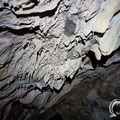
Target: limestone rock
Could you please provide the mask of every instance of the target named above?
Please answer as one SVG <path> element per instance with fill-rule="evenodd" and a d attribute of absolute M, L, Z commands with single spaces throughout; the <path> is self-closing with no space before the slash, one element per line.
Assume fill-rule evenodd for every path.
<path fill-rule="evenodd" d="M 60 72 L 62 77 L 64 78 L 66 76 L 72 78 L 74 74 L 80 67 L 81 62 L 81 58 L 78 59 L 74 60 L 72 60 L 68 59 L 65 64 L 58 67 L 58 68 Z"/>
<path fill-rule="evenodd" d="M 110 28 L 108 27 L 110 22 L 110 21 L 115 14 L 116 13 L 120 10 L 120 2 L 119 0 L 115 0 L 114 2 L 111 0 L 106 0 L 108 1 L 103 1 L 101 4 L 101 8 L 97 14 L 92 20 L 88 21 L 87 26 L 88 27 L 84 29 L 85 36 L 86 35 L 88 35 L 91 31 L 101 33 L 105 33 L 106 30 Z"/>
<path fill-rule="evenodd" d="M 120 1 L 119 0 L 115 0 L 114 3 L 112 0 L 108 0 L 106 1 L 101 6 L 101 8 L 99 12 L 95 18 L 94 24 L 92 30 L 92 31 L 96 32 L 103 33 L 108 29 L 109 23 L 112 18 L 115 14 L 116 13 L 120 10 Z"/>
<path fill-rule="evenodd" d="M 100 60 L 102 55 L 99 49 L 99 48 L 98 44 L 94 44 L 92 47 L 92 50 L 95 54 L 97 60 Z"/>
<path fill-rule="evenodd" d="M 53 0 L 55 1 L 51 1 L 49 4 L 49 2 L 41 6 L 36 6 L 33 8 L 29 10 L 25 10 L 21 8 L 18 10 L 17 11 L 13 9 L 13 12 L 18 15 L 28 15 L 34 13 L 41 13 L 53 10 L 55 9 L 60 1 L 61 0 Z"/>
<path fill-rule="evenodd" d="M 114 51 L 120 46 L 120 14 L 116 14 L 118 15 L 114 16 L 110 23 L 110 29 L 106 31 L 106 32 L 99 42 L 100 46 L 100 49 L 103 55 L 109 55 Z"/>
<path fill-rule="evenodd" d="M 116 69 L 117 64 L 119 61 L 119 55 L 117 51 L 120 45 L 120 12 L 120 0 L 53 0 L 0 0 L 0 120 L 5 119 L 9 113 L 11 107 L 14 102 L 18 101 L 28 106 L 35 107 L 39 108 L 40 110 L 44 108 L 46 109 L 50 107 L 56 103 L 62 96 L 68 92 L 75 86 L 89 77 L 93 77 L 93 73 L 95 72 L 94 76 L 99 76 L 97 75 L 104 72 L 104 76 L 109 74 Z M 110 58 L 114 53 L 117 54 L 115 58 L 114 57 Z M 106 70 L 103 72 L 104 67 L 102 66 L 106 66 Z M 113 67 L 109 66 L 114 63 Z M 81 76 L 77 77 L 78 73 Z M 103 63 L 103 58 L 105 59 Z M 96 70 L 92 68 L 96 68 Z M 79 78 L 76 80 L 75 78 Z"/>

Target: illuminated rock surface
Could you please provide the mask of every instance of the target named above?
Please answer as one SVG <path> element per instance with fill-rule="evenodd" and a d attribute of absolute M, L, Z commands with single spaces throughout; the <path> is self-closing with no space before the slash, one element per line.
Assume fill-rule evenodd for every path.
<path fill-rule="evenodd" d="M 62 96 L 69 92 L 77 86 L 80 86 L 80 91 L 78 90 L 79 94 L 84 94 L 80 92 L 84 89 L 81 85 L 87 80 L 91 85 L 93 81 L 100 77 L 101 83 L 106 83 L 107 78 L 119 67 L 120 55 L 119 51 L 120 41 L 120 0 L 114 0 L 114 2 L 111 0 L 18 0 L 0 0 L 0 119 L 13 119 L 10 117 L 7 118 L 7 115 L 11 116 L 12 113 L 10 112 L 13 103 L 18 102 L 26 106 L 31 106 L 32 110 L 33 107 L 38 108 L 40 112 L 52 107 L 60 99 L 62 99 Z M 96 87 L 92 87 L 95 89 L 90 89 L 87 93 L 87 88 L 85 89 L 86 94 L 83 99 L 88 98 L 89 101 L 95 102 L 99 105 L 105 107 L 106 110 L 108 106 L 104 102 L 104 101 L 97 92 Z M 103 111 L 97 108 L 94 108 L 92 116 L 95 120 L 97 116 L 106 115 Z M 116 97 L 117 97 L 118 93 L 116 96 L 110 97 L 108 95 L 109 101 Z M 93 94 L 98 97 L 94 99 L 90 99 Z M 113 80 L 113 84 L 116 84 L 116 91 L 117 89 L 117 84 Z M 30 119 L 28 118 L 18 118 L 21 119 Z M 107 87 L 102 89 L 106 91 Z M 98 102 L 102 100 L 102 103 Z M 87 98 L 88 92 L 89 94 Z M 78 100 L 82 101 L 81 99 Z"/>

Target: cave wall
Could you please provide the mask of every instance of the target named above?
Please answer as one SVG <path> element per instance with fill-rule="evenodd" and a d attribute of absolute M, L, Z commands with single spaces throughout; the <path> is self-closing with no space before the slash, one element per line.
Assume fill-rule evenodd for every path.
<path fill-rule="evenodd" d="M 58 99 L 68 92 L 77 84 L 81 81 L 88 77 L 87 71 L 93 70 L 97 67 L 102 66 L 106 67 L 114 63 L 118 63 L 120 59 L 120 55 L 117 52 L 120 45 L 120 4 L 120 0 L 99 0 L 34 0 L 0 0 L 0 117 L 5 119 L 11 108 L 12 104 L 16 101 L 26 105 L 31 105 L 36 107 L 40 109 L 44 107 L 46 109 L 50 107 L 56 103 Z M 81 74 L 81 76 L 77 82 L 74 82 L 74 79 L 77 74 Z"/>

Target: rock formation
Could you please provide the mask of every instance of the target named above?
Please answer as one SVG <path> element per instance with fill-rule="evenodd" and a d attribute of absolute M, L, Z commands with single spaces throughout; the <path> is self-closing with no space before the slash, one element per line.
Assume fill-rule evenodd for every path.
<path fill-rule="evenodd" d="M 47 109 L 56 103 L 58 99 L 66 93 L 70 91 L 75 85 L 89 76 L 88 71 L 91 70 L 94 72 L 94 68 L 101 65 L 106 67 L 120 60 L 120 54 L 115 54 L 120 45 L 120 0 L 53 0 L 0 0 L 0 118 L 5 120 L 11 109 L 12 103 L 18 101 L 23 104 L 38 107 L 41 111 L 41 108 Z M 74 78 L 79 74 L 80 76 L 78 82 L 74 82 Z M 107 58 L 105 63 L 101 63 L 103 62 L 103 58 Z M 68 84 L 71 80 L 73 84 Z M 91 62 L 94 66 L 92 68 Z M 116 69 L 115 66 L 112 70 Z"/>

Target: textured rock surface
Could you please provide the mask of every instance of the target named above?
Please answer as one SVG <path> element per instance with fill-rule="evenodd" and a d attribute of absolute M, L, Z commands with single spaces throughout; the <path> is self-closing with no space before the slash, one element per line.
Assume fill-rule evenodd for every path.
<path fill-rule="evenodd" d="M 63 95 L 67 93 L 76 85 L 94 73 L 94 71 L 97 77 L 101 74 L 106 74 L 108 75 L 110 71 L 113 71 L 117 68 L 114 66 L 106 71 L 103 72 L 104 67 L 102 68 L 99 66 L 104 66 L 109 68 L 110 65 L 118 63 L 120 59 L 120 55 L 117 51 L 120 45 L 120 12 L 119 14 L 120 6 L 120 0 L 114 0 L 114 2 L 111 0 L 34 0 L 0 0 L 0 119 L 6 119 L 11 109 L 12 104 L 17 101 L 25 105 L 39 108 L 40 110 L 49 108 L 57 102 Z M 97 67 L 98 65 L 99 74 L 94 70 L 93 67 Z M 95 108 L 94 115 L 99 111 L 103 114 L 99 109 Z M 90 95 L 94 93 L 97 97 L 97 93 L 93 91 Z M 79 79 L 75 80 L 75 79 L 78 74 Z M 91 62 L 93 66 L 91 66 Z M 96 114 L 94 117 L 96 118 Z"/>
<path fill-rule="evenodd" d="M 8 120 L 10 120 L 17 119 L 20 115 L 19 120 L 57 120 L 55 119 L 62 120 L 111 120 L 110 117 L 110 113 L 108 109 L 109 104 L 112 100 L 120 97 L 120 71 L 120 65 L 118 64 L 114 65 L 111 65 L 107 68 L 98 68 L 94 71 L 90 70 L 90 71 L 86 73 L 89 74 L 89 77 L 86 76 L 86 78 L 78 84 L 76 84 L 74 88 L 71 89 L 71 91 L 59 99 L 59 100 L 54 106 L 42 113 L 43 112 L 36 109 L 31 109 L 23 106 L 17 103 L 18 102 L 14 103 L 13 107 L 9 115 Z M 81 77 L 80 73 L 76 78 L 75 77 L 74 83 L 78 81 Z M 69 85 L 69 87 L 71 86 L 73 85 Z M 16 113 L 13 112 L 16 111 Z M 114 73 L 113 71 L 114 68 Z"/>

